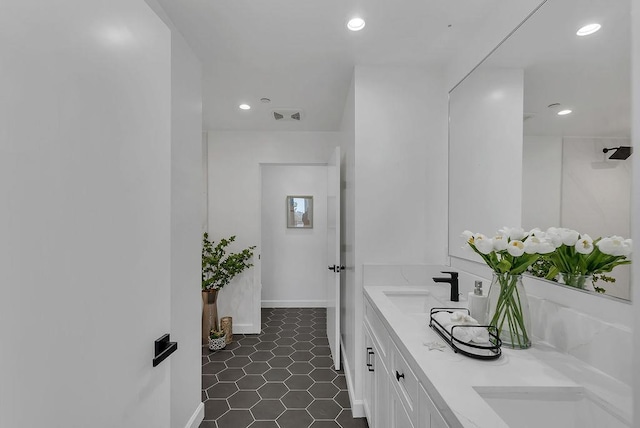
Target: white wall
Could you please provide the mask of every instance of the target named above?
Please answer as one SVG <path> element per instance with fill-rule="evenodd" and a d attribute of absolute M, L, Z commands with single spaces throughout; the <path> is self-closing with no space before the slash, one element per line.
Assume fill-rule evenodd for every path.
<path fill-rule="evenodd" d="M 632 143 L 637 155 L 640 138 L 640 0 L 632 0 L 632 7 L 632 81 Z M 640 263 L 632 263 L 632 299 L 634 303 L 634 346 L 633 361 L 637 361 L 640 357 L 640 312 L 637 307 L 640 300 Z M 632 187 L 635 191 L 632 195 L 632 226 L 633 238 L 637 246 L 640 241 L 640 199 L 637 192 L 640 187 L 640 168 L 635 168 L 633 172 Z M 634 370 L 633 378 L 634 400 L 634 418 L 636 426 L 640 420 L 640 370 Z"/>
<path fill-rule="evenodd" d="M 477 70 L 450 93 L 449 120 L 449 255 L 468 259 L 470 253 L 463 248 L 464 242 L 459 236 L 465 229 L 491 236 L 504 226 L 520 227 L 522 212 L 522 195 L 523 75 L 523 69 L 481 68 Z M 481 260 L 478 256 L 473 259 Z"/>
<path fill-rule="evenodd" d="M 355 229 L 354 344 L 346 343 L 347 351 L 345 358 L 349 359 L 345 365 L 354 373 L 355 397 L 361 401 L 364 362 L 362 348 L 362 266 L 367 263 L 434 264 L 445 264 L 446 254 L 447 190 L 447 106 L 443 75 L 439 70 L 424 68 L 394 67 L 355 67 Z M 362 414 L 361 402 L 354 405 L 354 414 Z M 349 355 L 352 345 L 355 352 Z"/>
<path fill-rule="evenodd" d="M 561 225 L 575 229 L 583 233 L 587 233 L 593 238 L 615 235 L 630 237 L 631 183 L 633 156 L 626 160 L 604 160 L 609 157 L 602 152 L 603 148 L 630 144 L 629 139 L 614 139 L 571 137 L 565 137 L 563 141 L 562 196 Z M 630 300 L 630 266 L 619 266 L 608 275 L 616 279 L 615 283 L 602 284 L 609 295 Z"/>
<path fill-rule="evenodd" d="M 327 167 L 320 165 L 275 165 L 263 164 L 261 169 L 262 173 L 261 236 L 262 290 L 262 307 L 325 307 L 327 299 L 326 275 L 327 271 Z M 287 228 L 286 219 L 286 199 L 287 195 L 304 195 L 313 197 L 313 228 Z"/>
<path fill-rule="evenodd" d="M 522 227 L 528 230 L 538 227 L 543 230 L 561 225 L 560 220 L 560 212 L 562 177 L 562 138 L 558 137 L 534 136 L 524 136 L 523 142 L 522 175 Z"/>
<path fill-rule="evenodd" d="M 202 93 L 201 88 L 202 76 L 200 63 L 179 33 L 172 31 L 172 184 L 171 282 L 171 333 L 173 340 L 179 341 L 179 350 L 171 360 L 171 428 L 183 428 L 198 410 L 201 403 L 201 280 L 201 225 L 204 202 L 202 198 Z"/>
<path fill-rule="evenodd" d="M 170 363 L 152 368 L 154 340 L 170 330 L 171 202 L 171 33 L 144 2 L 124 0 L 47 2 L 23 0 L 3 2 L 0 17 L 0 51 L 3 57 L 0 78 L 0 274 L 0 426 L 4 428 L 61 427 L 136 428 L 147 426 L 168 428 L 170 419 Z"/>
<path fill-rule="evenodd" d="M 361 312 L 362 301 L 360 297 L 361 293 L 356 293 L 355 272 L 355 165 L 355 76 L 354 74 L 346 97 L 340 129 L 341 141 L 341 178 L 342 182 L 341 201 L 341 260 L 346 269 L 341 272 L 340 301 L 340 322 L 341 347 L 344 368 L 349 384 L 349 390 L 352 407 L 355 400 L 353 370 L 348 364 L 354 364 L 356 351 L 355 346 L 357 329 L 355 322 L 355 314 Z"/>
<path fill-rule="evenodd" d="M 210 237 L 215 240 L 233 235 L 238 235 L 231 251 L 236 251 L 251 245 L 259 245 L 261 235 L 260 230 L 260 210 L 261 202 L 260 163 L 271 163 L 326 164 L 333 150 L 340 142 L 340 134 L 336 132 L 220 132 L 210 131 L 208 135 L 209 177 L 209 197 L 208 204 Z M 258 333 L 260 329 L 260 262 L 255 256 L 253 261 L 256 266 L 240 275 L 226 288 L 221 291 L 219 297 L 219 316 L 228 316 L 234 317 L 234 332 L 243 333 Z M 255 255 L 261 253 L 258 246 Z"/>

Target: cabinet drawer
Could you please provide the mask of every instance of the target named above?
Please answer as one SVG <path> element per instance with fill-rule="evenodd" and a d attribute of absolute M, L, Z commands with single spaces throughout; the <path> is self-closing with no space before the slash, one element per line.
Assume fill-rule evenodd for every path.
<path fill-rule="evenodd" d="M 371 331 L 372 335 L 375 340 L 383 359 L 387 358 L 389 351 L 389 335 L 384 325 L 378 316 L 374 311 L 369 301 L 365 297 L 364 315 L 364 319 Z"/>
<path fill-rule="evenodd" d="M 394 385 L 406 410 L 411 420 L 415 425 L 417 416 L 416 412 L 418 392 L 418 382 L 417 378 L 404 358 L 396 346 L 392 342 L 391 347 L 391 364 L 390 371 L 391 381 Z"/>

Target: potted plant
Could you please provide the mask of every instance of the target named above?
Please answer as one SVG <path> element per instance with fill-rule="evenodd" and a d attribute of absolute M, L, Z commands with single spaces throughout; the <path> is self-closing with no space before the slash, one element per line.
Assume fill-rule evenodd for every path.
<path fill-rule="evenodd" d="M 223 349 L 226 345 L 225 332 L 221 330 L 216 330 L 212 329 L 209 334 L 209 337 L 208 341 L 209 345 L 209 349 L 213 351 Z"/>
<path fill-rule="evenodd" d="M 253 266 L 249 261 L 252 257 L 255 246 L 251 246 L 237 253 L 227 253 L 227 247 L 236 240 L 236 236 L 222 239 L 215 245 L 208 237 L 208 233 L 204 233 L 202 252 L 202 292 L 203 304 L 202 331 L 203 344 L 208 343 L 211 330 L 219 331 L 217 311 L 217 301 L 218 291 L 231 282 L 232 279 L 245 270 Z"/>

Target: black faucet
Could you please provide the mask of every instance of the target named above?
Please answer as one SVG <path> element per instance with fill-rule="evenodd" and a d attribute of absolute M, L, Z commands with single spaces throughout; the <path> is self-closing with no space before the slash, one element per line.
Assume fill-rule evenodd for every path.
<path fill-rule="evenodd" d="M 454 302 L 458 302 L 459 300 L 458 272 L 444 271 L 440 273 L 449 274 L 452 276 L 450 277 L 433 277 L 434 282 L 439 283 L 448 283 L 451 285 L 450 300 Z"/>

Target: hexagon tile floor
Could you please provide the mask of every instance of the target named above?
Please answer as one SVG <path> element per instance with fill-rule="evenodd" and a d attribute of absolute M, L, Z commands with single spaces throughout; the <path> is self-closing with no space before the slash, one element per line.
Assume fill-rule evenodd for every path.
<path fill-rule="evenodd" d="M 234 341 L 223 350 L 214 352 L 203 346 L 202 399 L 205 405 L 205 418 L 199 428 L 368 428 L 365 418 L 353 419 L 351 411 L 344 373 L 333 369 L 326 333 L 326 310 L 322 308 L 275 308 L 262 310 L 262 332 L 258 335 L 234 335 Z"/>

